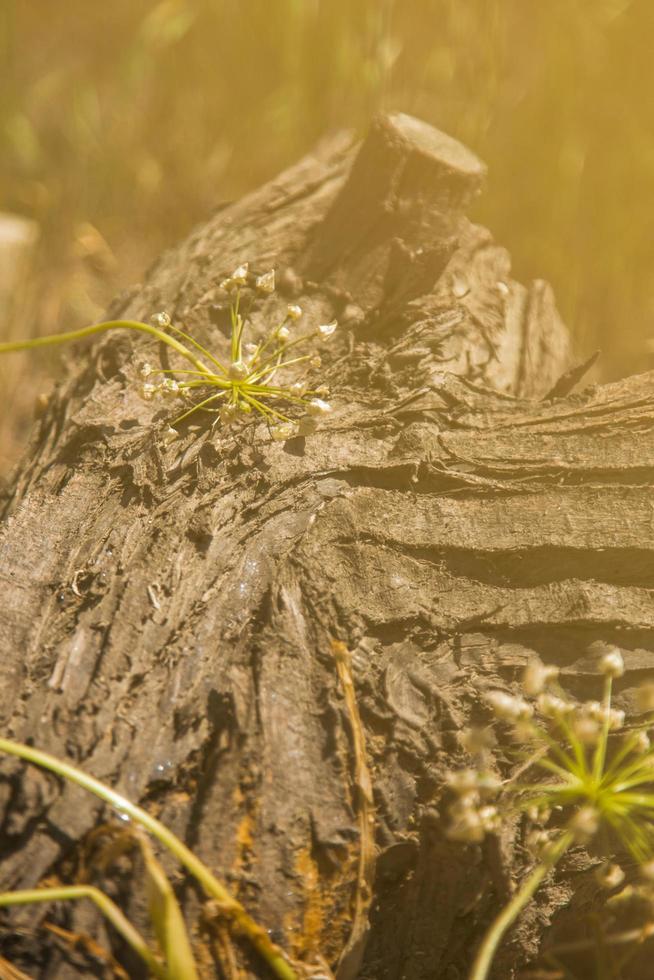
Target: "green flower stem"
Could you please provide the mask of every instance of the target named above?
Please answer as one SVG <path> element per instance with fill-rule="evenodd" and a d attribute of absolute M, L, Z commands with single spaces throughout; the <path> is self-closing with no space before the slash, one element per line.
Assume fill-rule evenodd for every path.
<path fill-rule="evenodd" d="M 606 675 L 604 682 L 604 690 L 602 704 L 604 715 L 600 737 L 599 741 L 597 745 L 593 762 L 593 776 L 598 783 L 601 778 L 605 764 L 610 724 L 610 714 L 612 683 L 612 676 Z"/>
<path fill-rule="evenodd" d="M 244 908 L 214 876 L 187 846 L 160 822 L 140 807 L 91 776 L 49 754 L 22 744 L 0 738 L 0 750 L 42 767 L 84 788 L 117 809 L 119 813 L 132 819 L 147 830 L 177 857 L 180 862 L 198 881 L 207 895 L 218 903 L 221 912 L 230 917 L 236 926 L 249 940 L 280 980 L 297 980 L 297 975 L 280 948 L 272 942 L 267 932 L 250 917 Z"/>
<path fill-rule="evenodd" d="M 0 907 L 47 902 L 86 899 L 93 901 L 122 937 L 143 960 L 152 974 L 161 980 L 167 980 L 168 974 L 163 965 L 157 960 L 141 935 L 131 924 L 112 900 L 97 888 L 86 885 L 75 885 L 37 889 L 21 890 L 0 894 Z"/>
<path fill-rule="evenodd" d="M 262 385 L 246 381 L 248 392 L 261 393 L 271 397 L 282 397 L 289 401 L 301 404 L 306 404 L 306 396 L 313 396 L 318 393 L 312 389 L 307 389 L 302 397 L 289 394 L 287 389 L 269 385 Z"/>
<path fill-rule="evenodd" d="M 203 362 L 192 353 L 184 344 L 155 327 L 138 321 L 124 320 L 107 321 L 77 330 L 64 333 L 45 336 L 23 341 L 0 343 L 0 354 L 76 341 L 100 333 L 115 329 L 127 329 L 147 333 L 172 348 L 192 364 L 205 376 L 212 374 Z M 213 384 L 220 383 L 218 379 L 214 379 Z M 225 381 L 225 387 L 229 384 Z"/>
<path fill-rule="evenodd" d="M 197 377 L 200 376 L 205 379 L 201 384 L 211 384 L 217 381 L 222 381 L 223 377 L 213 374 L 206 375 L 208 374 L 204 371 L 185 369 L 176 369 L 178 368 L 169 369 L 153 368 L 151 374 L 167 374 L 193 376 Z"/>
<path fill-rule="evenodd" d="M 231 329 L 231 354 L 232 362 L 236 362 L 241 360 L 241 351 L 240 338 L 242 334 L 242 328 L 243 320 L 239 317 L 240 295 L 240 288 L 236 293 L 236 301 L 230 306 Z"/>
<path fill-rule="evenodd" d="M 167 328 L 189 343 L 209 359 L 212 363 L 218 367 L 223 374 L 226 374 L 226 369 L 222 363 L 209 351 L 187 333 L 182 330 L 178 327 L 171 323 L 170 323 Z"/>
<path fill-rule="evenodd" d="M 254 407 L 260 412 L 267 416 L 273 416 L 285 422 L 289 422 L 290 421 L 289 417 L 264 404 L 244 390 L 240 392 L 242 398 L 248 403 Z"/>
<path fill-rule="evenodd" d="M 256 363 L 264 352 L 274 341 L 280 328 L 290 321 L 287 315 L 277 329 L 272 331 L 262 344 L 259 344 L 253 358 L 253 363 Z M 283 354 L 291 347 L 296 346 L 313 337 L 315 333 L 305 334 L 281 344 L 277 349 L 277 353 Z"/>
<path fill-rule="evenodd" d="M 564 833 L 552 848 L 546 859 L 541 862 L 526 879 L 489 928 L 476 955 L 469 980 L 486 980 L 496 951 L 505 933 L 532 898 L 549 872 L 558 862 L 574 841 L 574 835 L 569 831 Z"/>
<path fill-rule="evenodd" d="M 612 777 L 620 770 L 623 774 L 626 770 L 633 769 L 637 770 L 643 766 L 642 758 L 638 757 L 635 763 L 631 766 L 626 766 L 621 769 L 621 765 L 630 753 L 634 750 L 638 743 L 640 732 L 638 731 L 630 734 L 625 740 L 619 750 L 614 753 L 609 764 L 605 769 L 603 774 L 604 778 Z"/>
<path fill-rule="evenodd" d="M 303 355 L 286 361 L 282 361 L 282 355 L 279 351 L 274 357 L 270 359 L 262 365 L 258 365 L 250 376 L 250 380 L 254 383 L 267 374 L 271 379 L 280 367 L 288 368 L 286 367 L 310 360 L 312 355 Z"/>
<path fill-rule="evenodd" d="M 187 418 L 199 410 L 207 410 L 205 406 L 212 402 L 213 402 L 220 398 L 227 392 L 222 391 L 217 394 L 212 395 L 193 406 L 182 414 L 174 419 L 171 425 L 174 426 L 183 420 Z M 191 387 L 190 385 L 186 387 Z"/>

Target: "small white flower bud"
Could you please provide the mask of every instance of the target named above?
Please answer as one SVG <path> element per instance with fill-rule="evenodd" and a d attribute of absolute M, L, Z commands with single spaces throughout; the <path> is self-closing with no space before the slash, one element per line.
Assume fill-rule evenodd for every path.
<path fill-rule="evenodd" d="M 480 804 L 480 799 L 479 795 L 476 791 L 472 791 L 464 794 L 459 794 L 448 808 L 448 813 L 452 820 L 455 821 L 464 816 L 472 810 L 476 812 Z"/>
<path fill-rule="evenodd" d="M 139 372 L 142 378 L 146 378 L 150 376 L 153 372 L 152 365 L 148 362 L 144 362 L 140 367 Z"/>
<path fill-rule="evenodd" d="M 557 677 L 559 672 L 558 668 L 554 666 L 544 665 L 539 658 L 533 658 L 528 662 L 523 675 L 523 688 L 526 694 L 531 696 L 535 696 L 543 692 L 546 686 Z"/>
<path fill-rule="evenodd" d="M 485 832 L 488 833 L 495 833 L 501 828 L 501 820 L 496 806 L 486 805 L 480 808 L 478 812 L 480 821 Z"/>
<path fill-rule="evenodd" d="M 609 730 L 614 731 L 618 730 L 623 727 L 625 720 L 625 712 L 620 709 L 612 709 L 609 710 Z"/>
<path fill-rule="evenodd" d="M 322 360 L 319 355 L 315 355 L 310 358 L 309 363 L 310 367 L 315 369 L 319 369 L 322 365 Z"/>
<path fill-rule="evenodd" d="M 618 648 L 612 648 L 602 655 L 599 661 L 599 668 L 600 672 L 609 677 L 616 678 L 623 676 L 625 670 L 623 656 Z"/>
<path fill-rule="evenodd" d="M 239 381 L 247 378 L 250 372 L 248 366 L 242 361 L 235 361 L 230 364 L 228 373 L 230 379 Z"/>
<path fill-rule="evenodd" d="M 327 415 L 332 412 L 332 406 L 327 402 L 318 398 L 311 398 L 307 404 L 307 411 L 309 415 L 316 417 Z"/>
<path fill-rule="evenodd" d="M 525 836 L 525 846 L 537 859 L 541 858 L 544 852 L 550 844 L 552 837 L 551 832 L 541 829 L 533 829 Z"/>
<path fill-rule="evenodd" d="M 256 289 L 260 292 L 266 294 L 272 294 L 275 290 L 275 273 L 273 269 L 257 277 L 255 281 Z"/>
<path fill-rule="evenodd" d="M 618 887 L 624 881 L 625 873 L 619 865 L 605 861 L 600 867 L 595 870 L 595 877 L 602 888 L 611 889 Z"/>
<path fill-rule="evenodd" d="M 303 312 L 301 307 L 296 304 L 292 304 L 287 307 L 287 318 L 294 321 L 299 319 L 302 315 Z"/>
<path fill-rule="evenodd" d="M 601 734 L 601 727 L 599 723 L 596 719 L 583 715 L 581 715 L 572 719 L 572 727 L 575 734 L 580 741 L 585 744 L 592 745 L 596 744 Z"/>
<path fill-rule="evenodd" d="M 543 716 L 554 719 L 563 717 L 574 711 L 574 706 L 570 703 L 556 696 L 545 693 L 538 696 L 537 705 L 538 710 Z"/>
<path fill-rule="evenodd" d="M 219 288 L 223 290 L 228 292 L 233 289 L 235 284 L 230 276 L 226 278 L 219 283 Z"/>
<path fill-rule="evenodd" d="M 285 441 L 294 438 L 297 434 L 297 428 L 295 425 L 288 423 L 284 423 L 271 428 L 271 436 L 274 441 Z"/>
<path fill-rule="evenodd" d="M 151 316 L 151 321 L 153 325 L 161 329 L 165 329 L 171 325 L 171 318 L 167 312 L 160 312 Z"/>
<path fill-rule="evenodd" d="M 164 391 L 171 392 L 177 392 L 179 389 L 179 383 L 173 378 L 165 378 L 162 383 L 162 387 Z"/>
<path fill-rule="evenodd" d="M 336 320 L 335 320 L 327 324 L 320 325 L 318 328 L 318 333 L 325 339 L 326 339 L 333 335 L 336 330 L 338 325 Z"/>
<path fill-rule="evenodd" d="M 644 753 L 648 752 L 651 746 L 651 741 L 646 731 L 640 730 L 634 738 L 632 744 L 632 751 L 639 753 Z M 622 736 L 627 738 L 630 736 Z"/>
<path fill-rule="evenodd" d="M 165 431 L 163 435 L 163 440 L 166 445 L 170 444 L 176 441 L 179 437 L 179 432 L 174 428 L 169 426 Z"/>
<path fill-rule="evenodd" d="M 240 265 L 237 268 L 231 275 L 232 282 L 238 285 L 244 285 L 246 282 L 249 269 L 249 262 L 245 262 Z"/>
<path fill-rule="evenodd" d="M 534 805 L 527 808 L 525 812 L 529 819 L 534 823 L 544 826 L 549 820 L 551 816 L 551 809 L 547 807 Z"/>
<path fill-rule="evenodd" d="M 158 386 L 156 386 L 150 383 L 145 383 L 142 387 L 141 391 L 143 399 L 148 401 L 152 399 L 152 398 L 158 390 Z"/>
<path fill-rule="evenodd" d="M 290 331 L 287 326 L 283 326 L 279 327 L 276 333 L 278 338 L 282 340 L 286 340 L 290 335 Z"/>
<path fill-rule="evenodd" d="M 591 806 L 582 806 L 569 822 L 569 827 L 579 841 L 583 841 L 593 836 L 599 828 L 599 815 L 596 809 Z"/>
<path fill-rule="evenodd" d="M 508 694 L 499 690 L 492 690 L 485 693 L 485 699 L 499 719 L 509 721 L 518 721 L 531 717 L 533 710 L 531 706 L 522 699 Z"/>
<path fill-rule="evenodd" d="M 446 833 L 447 837 L 452 840 L 464 843 L 481 843 L 485 836 L 485 829 L 477 811 L 471 810 L 461 815 L 448 829 Z"/>
<path fill-rule="evenodd" d="M 296 397 L 303 397 L 307 390 L 307 384 L 303 382 L 296 382 L 291 385 L 289 390 L 291 394 Z"/>
<path fill-rule="evenodd" d="M 584 714 L 596 721 L 602 722 L 604 718 L 604 710 L 601 704 L 597 701 L 590 700 L 584 703 L 581 708 Z"/>

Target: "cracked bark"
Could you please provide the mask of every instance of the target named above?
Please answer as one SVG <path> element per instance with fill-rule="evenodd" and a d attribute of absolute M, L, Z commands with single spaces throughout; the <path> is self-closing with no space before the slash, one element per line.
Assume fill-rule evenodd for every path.
<path fill-rule="evenodd" d="M 281 303 L 299 302 L 312 323 L 340 319 L 339 336 L 325 352 L 322 376 L 333 389 L 334 416 L 310 439 L 273 444 L 262 424 L 224 432 L 202 428 L 169 447 L 159 438 L 167 412 L 138 400 L 137 361 L 165 355 L 146 340 L 115 335 L 86 348 L 54 395 L 6 497 L 1 536 L 0 712 L 3 732 L 69 759 L 151 809 L 225 879 L 250 912 L 298 959 L 336 963 L 349 942 L 361 851 L 356 742 L 332 650 L 335 639 L 348 647 L 373 793 L 377 855 L 370 930 L 361 966 L 341 963 L 340 975 L 383 980 L 463 977 L 475 946 L 520 866 L 519 847 L 462 847 L 446 841 L 438 808 L 445 770 L 461 761 L 456 732 L 482 713 L 484 688 L 513 686 L 531 649 L 557 664 L 575 693 L 593 683 L 583 652 L 594 639 L 614 641 L 624 652 L 628 672 L 617 690 L 623 707 L 652 661 L 654 520 L 651 494 L 654 405 L 651 374 L 543 401 L 571 365 L 568 339 L 547 284 L 512 281 L 508 253 L 464 215 L 484 176 L 484 166 L 464 147 L 416 120 L 397 115 L 379 120 L 360 148 L 341 135 L 259 190 L 221 211 L 155 264 L 144 283 L 117 300 L 110 314 L 144 319 L 164 308 L 218 353 L 226 348 L 227 310 L 216 284 L 245 258 L 259 271 L 277 267 L 280 293 L 254 307 L 253 329 L 261 329 Z M 86 839 L 104 813 L 98 803 L 40 773 L 3 761 L 0 788 L 1 889 L 32 887 L 50 874 L 76 871 Z M 16 910 L 1 921 L 0 952 L 40 978 L 99 976 L 102 970 L 80 951 L 70 953 L 40 926 L 44 918 L 103 938 L 134 977 L 140 970 L 89 909 Z M 569 902 L 569 877 L 586 873 L 571 863 L 568 876 L 545 888 L 501 952 L 497 976 L 510 977 L 534 956 L 550 919 Z M 124 876 L 112 881 L 137 923 L 144 915 L 137 889 Z M 236 940 L 235 955 L 247 976 L 267 976 L 261 964 Z M 187 912 L 197 922 L 200 903 L 192 887 L 180 888 Z"/>

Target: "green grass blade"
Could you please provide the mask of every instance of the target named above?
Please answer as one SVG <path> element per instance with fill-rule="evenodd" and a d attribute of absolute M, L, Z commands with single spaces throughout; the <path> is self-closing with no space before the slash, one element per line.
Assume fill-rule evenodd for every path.
<path fill-rule="evenodd" d="M 162 867 L 155 857 L 151 847 L 144 835 L 139 834 L 139 842 L 146 867 L 148 899 L 150 915 L 169 974 L 175 980 L 199 980 L 197 971 L 183 917 L 171 885 Z"/>
<path fill-rule="evenodd" d="M 487 932 L 477 953 L 470 975 L 469 980 L 487 980 L 495 953 L 505 933 L 532 898 L 544 879 L 571 845 L 574 839 L 572 833 L 566 832 L 561 836 L 547 860 L 537 865 L 496 918 Z"/>
<path fill-rule="evenodd" d="M 111 899 L 98 889 L 88 885 L 75 885 L 73 886 L 61 886 L 39 889 L 20 890 L 0 894 L 0 907 L 48 902 L 87 899 L 93 902 L 128 944 L 143 960 L 152 974 L 161 980 L 170 980 L 168 972 L 156 958 L 141 935 L 127 919 Z"/>
<path fill-rule="evenodd" d="M 252 919 L 243 907 L 191 850 L 164 825 L 140 807 L 93 777 L 47 753 L 23 744 L 0 738 L 0 750 L 46 769 L 86 789 L 143 827 L 165 846 L 198 881 L 207 895 L 218 902 L 222 912 L 232 919 L 236 926 L 248 939 L 266 961 L 280 980 L 298 980 L 296 972 L 280 948 L 272 942 L 267 932 Z"/>

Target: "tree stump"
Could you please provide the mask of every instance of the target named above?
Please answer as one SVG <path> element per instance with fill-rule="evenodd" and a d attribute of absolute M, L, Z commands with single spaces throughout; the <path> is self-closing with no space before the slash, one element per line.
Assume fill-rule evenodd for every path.
<path fill-rule="evenodd" d="M 40 419 L 6 501 L 1 536 L 0 708 L 3 733 L 66 758 L 143 804 L 188 843 L 286 950 L 310 965 L 324 958 L 341 980 L 462 979 L 478 942 L 522 865 L 517 840 L 469 847 L 447 841 L 438 808 L 445 772 L 463 761 L 456 733 L 485 715 L 482 692 L 490 686 L 511 689 L 532 649 L 559 666 L 573 689 L 589 683 L 583 652 L 594 639 L 616 642 L 628 666 L 618 691 L 624 701 L 652 657 L 654 518 L 651 489 L 654 455 L 652 374 L 558 398 L 547 396 L 571 365 L 568 337 L 547 284 L 513 282 L 508 253 L 464 215 L 483 179 L 484 167 L 465 147 L 413 118 L 396 115 L 379 119 L 360 147 L 342 134 L 248 197 L 223 209 L 155 264 L 144 283 L 116 301 L 110 315 L 142 319 L 164 309 L 219 356 L 227 349 L 227 303 L 217 284 L 244 259 L 258 272 L 277 268 L 279 293 L 254 302 L 254 334 L 290 302 L 300 304 L 309 323 L 339 319 L 340 330 L 324 353 L 321 377 L 332 389 L 333 414 L 314 436 L 273 443 L 263 423 L 188 431 L 171 446 L 160 437 L 170 411 L 139 399 L 138 361 L 166 355 L 148 340 L 116 333 L 84 349 Z M 40 772 L 3 760 L 0 802 L 1 889 L 32 887 L 52 874 L 74 875 L 103 810 L 97 800 Z M 135 978 L 141 970 L 90 909 L 16 909 L 2 920 L 0 952 L 23 969 L 50 978 L 105 975 L 83 948 L 70 951 L 40 926 L 44 918 L 100 938 Z M 500 952 L 497 975 L 508 979 L 534 957 L 550 920 L 569 901 L 569 886 L 555 883 L 542 889 Z M 184 881 L 179 888 L 208 976 L 269 976 L 254 954 L 234 936 L 232 953 L 241 974 L 213 966 L 197 893 Z M 138 889 L 125 873 L 111 884 L 137 923 L 145 915 Z"/>

